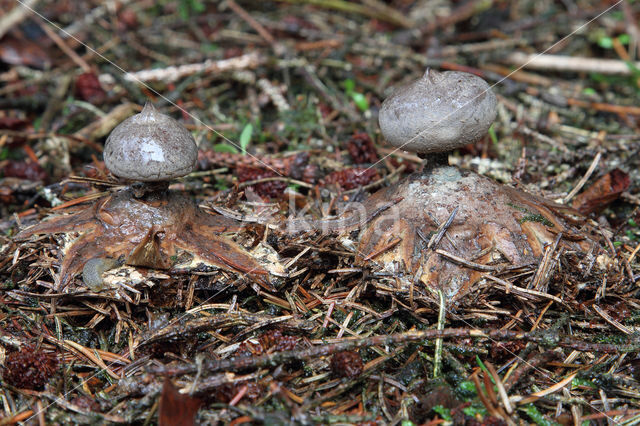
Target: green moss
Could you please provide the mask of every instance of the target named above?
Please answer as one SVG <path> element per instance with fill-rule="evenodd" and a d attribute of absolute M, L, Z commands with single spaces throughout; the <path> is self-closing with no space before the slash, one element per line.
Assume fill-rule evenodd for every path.
<path fill-rule="evenodd" d="M 488 413 L 485 407 L 479 402 L 476 402 L 471 405 L 463 409 L 463 413 L 471 417 L 475 417 L 479 416 L 483 418 L 488 415 Z"/>
<path fill-rule="evenodd" d="M 591 380 L 578 377 L 577 377 L 572 380 L 571 385 L 571 389 L 576 389 L 582 387 L 596 389 L 599 387 L 598 386 L 594 384 Z"/>
<path fill-rule="evenodd" d="M 470 380 L 466 380 L 459 383 L 455 389 L 455 392 L 457 396 L 464 400 L 474 399 L 477 395 L 477 390 L 474 383 Z"/>
<path fill-rule="evenodd" d="M 519 211 L 526 213 L 530 213 L 530 211 L 524 207 L 516 205 L 516 204 L 508 202 L 507 205 Z"/>
<path fill-rule="evenodd" d="M 521 212 L 525 213 L 525 216 L 518 220 L 519 223 L 522 224 L 526 222 L 537 222 L 549 227 L 554 227 L 554 224 L 540 214 L 536 213 L 532 213 L 531 211 L 524 207 L 511 203 L 507 203 L 507 205 Z"/>
<path fill-rule="evenodd" d="M 553 223 L 540 214 L 528 214 L 517 221 L 521 224 L 525 223 L 526 222 L 537 222 L 549 227 L 553 227 L 554 225 Z"/>
<path fill-rule="evenodd" d="M 626 325 L 635 325 L 640 324 L 640 311 L 636 310 L 633 310 L 628 317 L 624 319 L 623 323 Z"/>
<path fill-rule="evenodd" d="M 628 336 L 620 334 L 602 334 L 595 336 L 594 341 L 597 343 L 612 344 L 616 345 L 627 344 L 629 343 Z"/>
<path fill-rule="evenodd" d="M 0 284 L 0 289 L 7 290 L 11 290 L 17 288 L 17 286 L 11 279 L 7 279 L 1 286 Z"/>
<path fill-rule="evenodd" d="M 559 423 L 552 422 L 545 418 L 540 412 L 537 407 L 532 404 L 528 404 L 520 408 L 520 410 L 526 413 L 536 425 L 555 425 Z"/>

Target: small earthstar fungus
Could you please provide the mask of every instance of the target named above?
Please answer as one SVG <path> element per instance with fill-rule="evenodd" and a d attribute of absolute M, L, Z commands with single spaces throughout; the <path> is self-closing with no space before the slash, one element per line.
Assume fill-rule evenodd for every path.
<path fill-rule="evenodd" d="M 197 157 L 197 146 L 191 134 L 179 122 L 158 111 L 148 102 L 142 111 L 119 124 L 112 132 L 106 141 L 104 153 L 105 164 L 112 173 L 130 184 L 125 189 L 98 200 L 90 206 L 70 214 L 54 216 L 19 233 L 15 240 L 24 240 L 36 234 L 63 234 L 67 243 L 61 251 L 61 261 L 57 290 L 66 287 L 81 270 L 87 286 L 93 290 L 100 290 L 102 273 L 121 264 L 167 270 L 186 269 L 198 266 L 208 266 L 249 275 L 252 279 L 265 288 L 271 288 L 268 278 L 268 271 L 240 245 L 221 234 L 241 231 L 243 224 L 221 216 L 215 216 L 202 211 L 190 197 L 180 192 L 168 189 L 170 180 L 187 174 L 194 170 Z"/>
<path fill-rule="evenodd" d="M 359 228 L 356 262 L 369 266 L 375 271 L 395 277 L 401 291 L 405 291 L 418 285 L 441 290 L 450 299 L 457 299 L 463 296 L 486 274 L 498 275 L 502 272 L 539 264 L 544 254 L 551 248 L 577 253 L 598 253 L 599 246 L 582 227 L 586 220 L 572 209 L 504 185 L 470 171 L 448 165 L 448 152 L 467 144 L 476 142 L 486 134 L 496 116 L 497 106 L 496 98 L 485 81 L 474 75 L 461 72 L 441 72 L 427 70 L 423 77 L 397 90 L 383 102 L 379 115 L 379 124 L 385 139 L 399 149 L 415 152 L 425 160 L 423 170 L 375 193 L 356 209 L 358 213 L 344 216 L 330 224 L 322 222 L 323 230 L 351 232 Z M 391 200 L 400 200 L 389 207 Z"/>

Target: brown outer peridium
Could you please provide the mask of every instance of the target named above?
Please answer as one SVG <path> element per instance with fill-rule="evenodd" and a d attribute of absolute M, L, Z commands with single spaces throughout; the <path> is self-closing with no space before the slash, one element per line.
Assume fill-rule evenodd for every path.
<path fill-rule="evenodd" d="M 453 167 L 436 167 L 423 173 L 416 173 L 401 182 L 379 191 L 365 201 L 363 211 L 373 211 L 393 198 L 402 200 L 362 226 L 356 261 L 361 262 L 373 262 L 384 269 L 398 266 L 407 273 L 407 281 L 422 269 L 419 278 L 421 282 L 433 288 L 439 288 L 451 299 L 463 296 L 486 272 L 461 265 L 434 251 L 438 249 L 478 264 L 496 266 L 488 269 L 497 271 L 505 269 L 537 264 L 548 246 L 552 246 L 557 237 L 561 233 L 559 248 L 585 253 L 592 249 L 597 253 L 600 246 L 585 233 L 572 225 L 569 214 L 581 215 L 571 209 L 497 183 L 480 175 Z M 456 206 L 458 210 L 445 235 L 434 249 L 426 249 L 427 242 L 418 236 L 418 230 L 428 238 L 436 232 L 438 225 L 444 223 Z M 401 242 L 385 250 L 398 237 Z"/>

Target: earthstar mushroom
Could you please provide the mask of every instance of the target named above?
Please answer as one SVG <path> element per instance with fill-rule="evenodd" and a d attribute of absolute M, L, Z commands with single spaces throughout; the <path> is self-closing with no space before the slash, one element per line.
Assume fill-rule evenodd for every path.
<path fill-rule="evenodd" d="M 272 290 L 266 269 L 241 246 L 222 234 L 226 232 L 236 232 L 245 228 L 242 223 L 202 211 L 190 196 L 179 191 L 168 189 L 170 179 L 188 174 L 196 167 L 197 147 L 191 134 L 177 121 L 156 111 L 148 102 L 141 113 L 130 117 L 115 128 L 107 139 L 104 154 L 105 164 L 114 175 L 135 183 L 122 190 L 97 200 L 90 206 L 80 210 L 72 208 L 70 214 L 58 215 L 24 230 L 17 235 L 16 239 L 23 240 L 35 234 L 68 234 L 68 244 L 60 250 L 61 260 L 58 289 L 64 289 L 81 270 L 88 287 L 94 290 L 100 290 L 103 272 L 121 264 L 120 258 L 127 265 L 157 269 L 186 270 L 206 266 L 245 273 L 266 289 Z"/>
<path fill-rule="evenodd" d="M 345 243 L 350 244 L 352 232 L 359 229 L 356 263 L 388 276 L 395 277 L 394 291 L 411 292 L 412 297 L 430 297 L 428 289 L 440 289 L 450 300 L 464 297 L 487 272 L 497 273 L 508 268 L 521 268 L 539 262 L 548 246 L 577 253 L 598 253 L 602 249 L 588 233 L 574 225 L 579 214 L 571 209 L 499 183 L 470 171 L 448 165 L 446 152 L 480 139 L 486 134 L 496 115 L 496 100 L 487 83 L 478 77 L 465 73 L 428 71 L 421 78 L 397 90 L 381 106 L 379 121 L 383 135 L 393 146 L 417 153 L 428 161 L 427 167 L 369 196 L 356 210 L 355 214 L 346 214 L 330 223 L 327 219 L 315 228 L 346 234 Z M 398 201 L 389 208 L 390 200 Z"/>

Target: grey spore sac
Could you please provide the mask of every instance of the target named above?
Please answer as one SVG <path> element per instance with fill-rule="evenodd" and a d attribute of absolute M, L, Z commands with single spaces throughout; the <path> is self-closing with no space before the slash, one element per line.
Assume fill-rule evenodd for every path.
<path fill-rule="evenodd" d="M 395 147 L 421 154 L 426 154 L 446 152 L 477 141 L 485 135 L 495 118 L 497 110 L 497 101 L 488 84 L 482 79 L 472 74 L 454 71 L 439 72 L 428 68 L 422 77 L 398 89 L 383 102 L 379 116 L 379 124 L 385 139 Z"/>
<path fill-rule="evenodd" d="M 106 167 L 117 177 L 136 181 L 149 182 L 165 181 L 186 175 L 195 169 L 197 158 L 197 146 L 193 137 L 189 131 L 177 121 L 167 115 L 159 113 L 149 101 L 140 113 L 129 118 L 118 125 L 111 133 L 106 142 L 104 152 L 104 159 Z"/>

